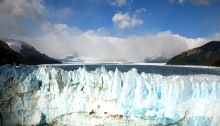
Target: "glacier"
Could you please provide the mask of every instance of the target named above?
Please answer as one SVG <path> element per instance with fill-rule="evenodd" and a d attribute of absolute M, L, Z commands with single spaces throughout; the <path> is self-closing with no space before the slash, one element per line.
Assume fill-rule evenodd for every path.
<path fill-rule="evenodd" d="M 116 67 L 115 71 L 107 70 L 103 66 L 93 71 L 88 71 L 85 67 L 81 67 L 77 70 L 69 71 L 52 66 L 24 66 L 26 65 L 15 66 L 5 65 L 0 68 L 0 125 L 86 125 L 135 125 L 166 125 L 181 126 L 188 125 L 193 126 L 204 125 L 215 126 L 220 125 L 220 75 L 201 74 L 187 75 L 173 75 L 165 76 L 160 74 L 146 73 L 140 73 L 134 68 L 126 72 L 121 72 Z"/>

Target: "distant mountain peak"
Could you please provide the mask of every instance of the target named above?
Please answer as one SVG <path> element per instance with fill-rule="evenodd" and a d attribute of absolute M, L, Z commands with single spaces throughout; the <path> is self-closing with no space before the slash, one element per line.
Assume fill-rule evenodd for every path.
<path fill-rule="evenodd" d="M 166 57 L 168 57 L 165 52 L 162 52 L 154 56 L 145 58 L 144 61 L 146 63 L 165 63 L 170 59 Z"/>

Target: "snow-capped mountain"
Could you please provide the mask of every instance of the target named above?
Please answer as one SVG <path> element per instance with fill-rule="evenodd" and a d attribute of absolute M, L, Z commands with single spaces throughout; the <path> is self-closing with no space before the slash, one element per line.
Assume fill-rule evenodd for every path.
<path fill-rule="evenodd" d="M 32 46 L 24 42 L 16 40 L 11 39 L 7 39 L 3 38 L 5 39 L 1 39 L 1 41 L 7 43 L 9 47 L 20 55 L 26 60 L 30 63 L 27 64 L 47 64 L 60 63 L 60 62 L 54 59 L 47 56 L 48 55 L 43 54 L 38 51 Z"/>
<path fill-rule="evenodd" d="M 170 59 L 167 53 L 163 52 L 159 54 L 151 57 L 146 57 L 144 60 L 145 63 L 165 63 Z"/>
<path fill-rule="evenodd" d="M 146 63 L 165 63 L 170 59 L 166 58 L 165 58 L 161 56 L 162 57 L 153 57 L 145 58 L 144 61 Z"/>
<path fill-rule="evenodd" d="M 3 38 L 5 39 L 0 39 L 3 41 L 7 43 L 11 49 L 12 49 L 20 54 L 21 54 L 21 51 L 23 48 L 25 46 L 29 48 L 33 48 L 31 49 L 36 51 L 36 49 L 32 46 L 24 42 L 18 40 Z"/>
<path fill-rule="evenodd" d="M 19 53 L 16 52 L 8 46 L 9 45 L 4 42 L 0 40 L 0 66 L 6 64 L 10 64 L 12 65 L 14 63 L 18 65 L 19 64 L 34 64 L 30 62 L 19 54 Z"/>

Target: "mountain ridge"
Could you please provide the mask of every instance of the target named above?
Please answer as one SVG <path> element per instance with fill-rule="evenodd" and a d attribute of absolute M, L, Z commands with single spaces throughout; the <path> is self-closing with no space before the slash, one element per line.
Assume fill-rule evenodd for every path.
<path fill-rule="evenodd" d="M 169 65 L 198 65 L 215 66 L 220 66 L 220 41 L 211 41 L 199 47 L 195 48 L 185 51 L 174 57 L 170 59 L 167 63 Z"/>
<path fill-rule="evenodd" d="M 22 41 L 15 40 L 13 39 L 0 39 L 1 45 L 0 43 L 1 49 L 1 53 L 0 51 L 1 56 L 0 65 L 8 64 L 12 64 L 15 63 L 16 65 L 21 64 L 31 65 L 46 64 L 56 64 L 61 63 L 61 62 L 54 59 L 44 54 L 43 54 L 38 51 L 32 46 Z"/>

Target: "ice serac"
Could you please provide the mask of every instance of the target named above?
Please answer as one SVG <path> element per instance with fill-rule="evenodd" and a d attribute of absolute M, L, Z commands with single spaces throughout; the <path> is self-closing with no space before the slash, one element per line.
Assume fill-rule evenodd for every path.
<path fill-rule="evenodd" d="M 6 65 L 0 68 L 0 125 L 44 125 L 48 124 L 53 125 L 161 125 L 206 125 L 215 126 L 220 125 L 220 77 L 216 75 L 177 75 L 163 76 L 159 74 L 151 74 L 145 73 L 139 74 L 134 68 L 127 72 L 123 73 L 117 69 L 114 71 L 108 71 L 103 67 L 99 68 L 94 71 L 87 71 L 85 67 L 79 69 L 74 71 L 69 71 L 49 66 L 41 66 L 37 67 L 25 66 L 14 66 Z"/>

